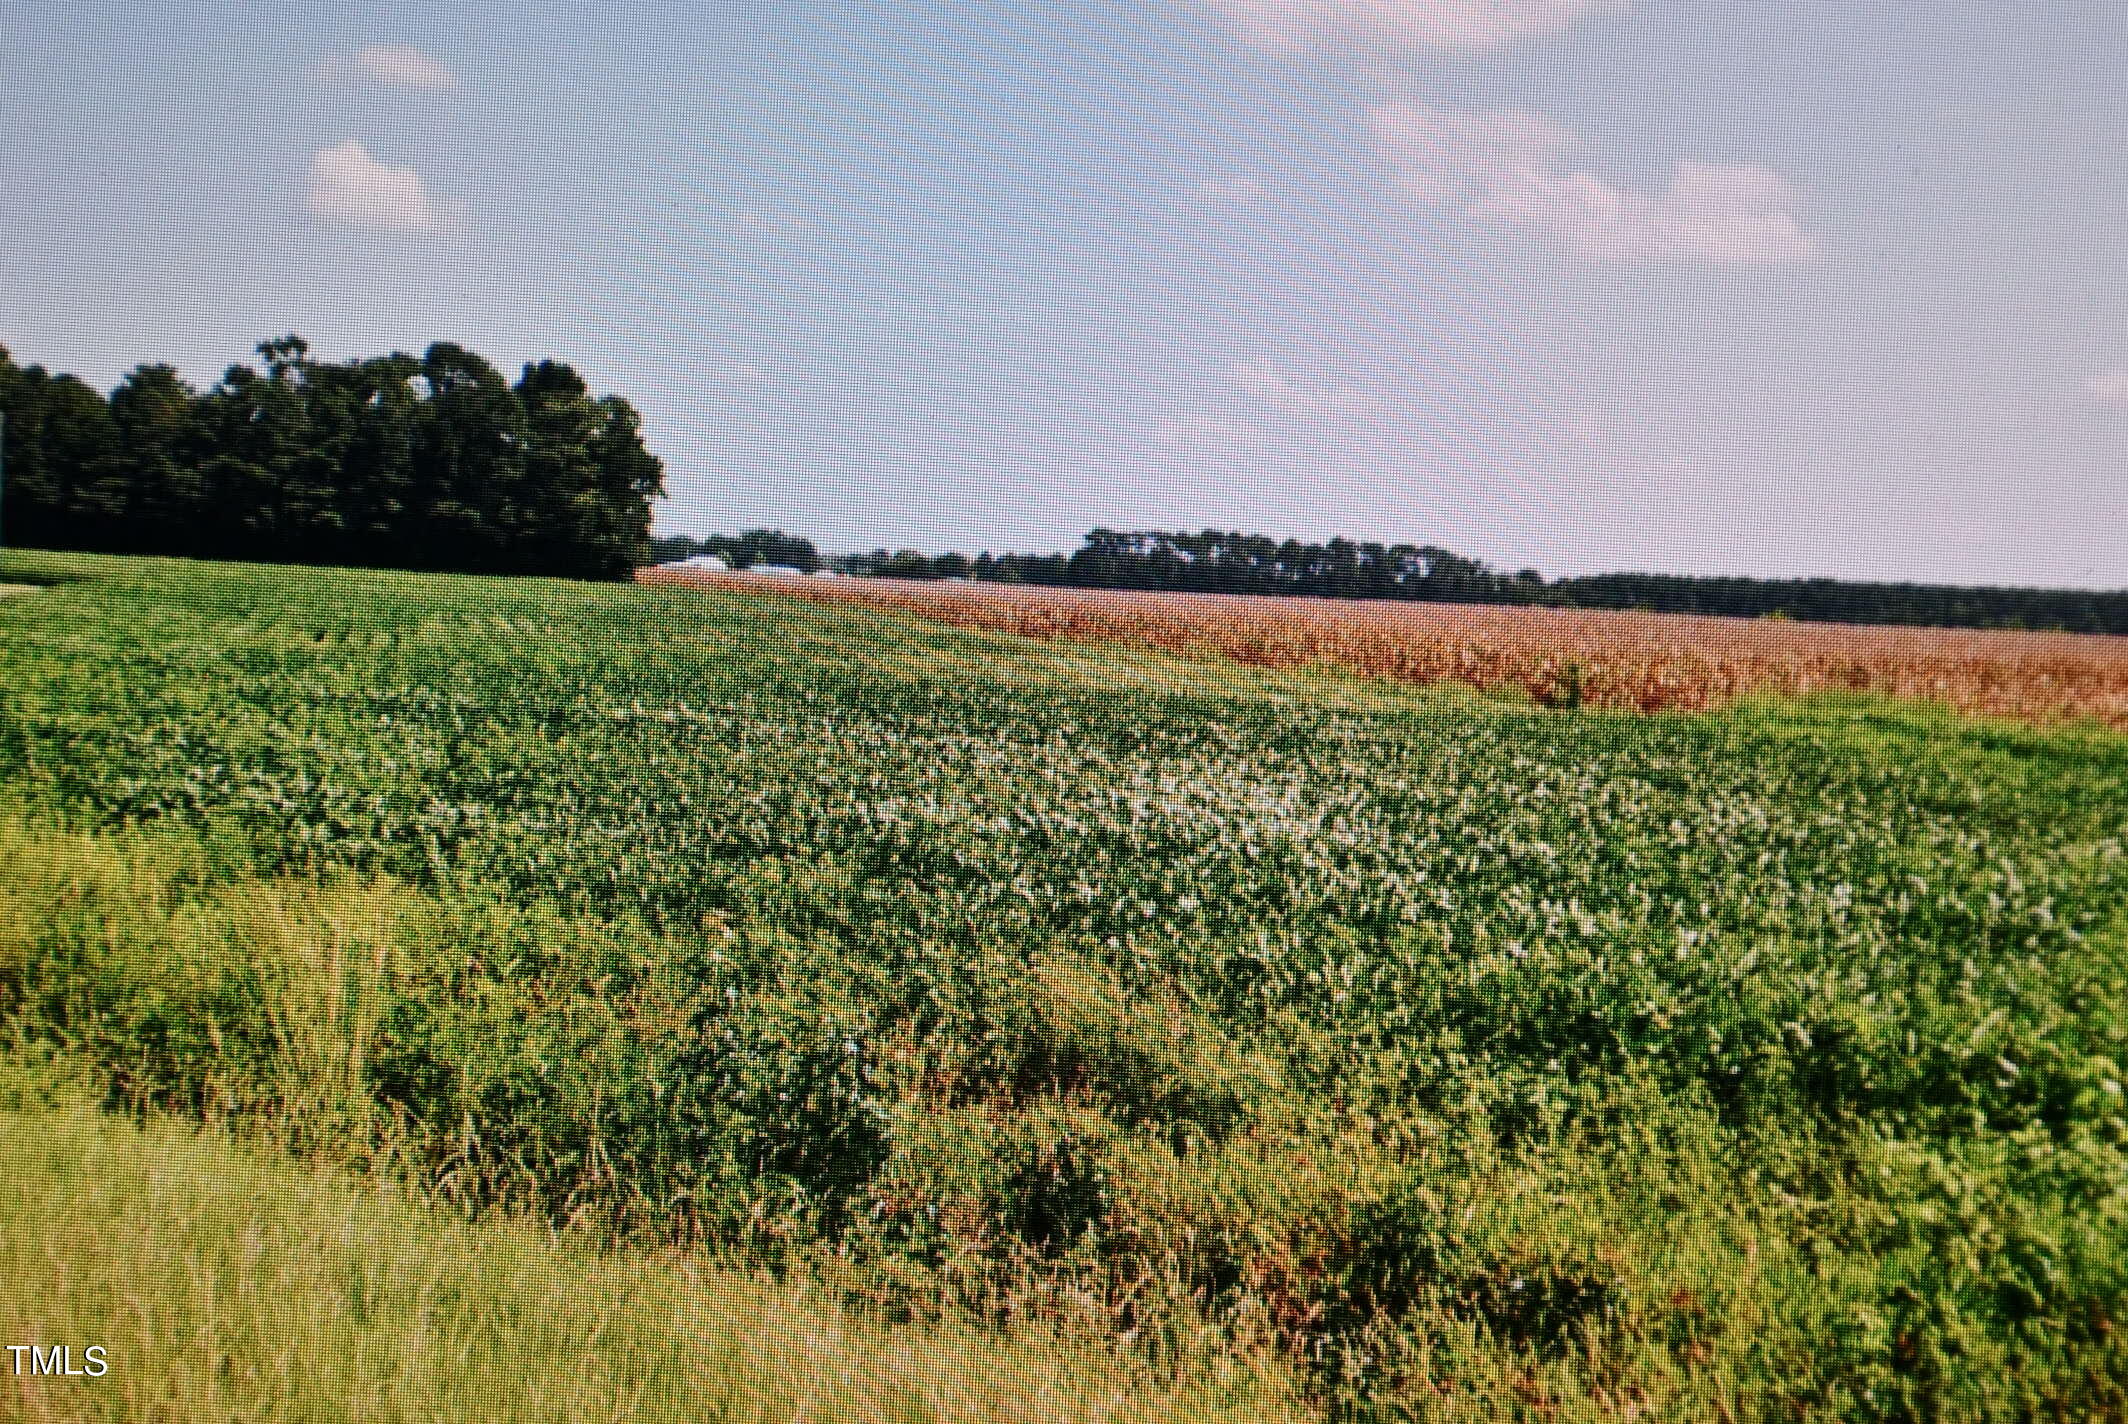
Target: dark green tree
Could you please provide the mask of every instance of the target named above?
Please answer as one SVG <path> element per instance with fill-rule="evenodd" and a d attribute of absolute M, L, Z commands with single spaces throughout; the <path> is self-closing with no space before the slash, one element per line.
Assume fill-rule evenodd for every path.
<path fill-rule="evenodd" d="M 6 412 L 6 489 L 5 532 L 9 543 L 66 547 L 68 532 L 79 525 L 107 525 L 121 496 L 112 486 L 117 475 L 118 438 L 107 403 L 97 392 L 70 375 L 53 375 L 37 364 L 18 369 L 4 349 L 0 351 L 0 409 Z"/>
<path fill-rule="evenodd" d="M 643 441 L 640 419 L 624 399 L 594 396 L 576 372 L 558 362 L 533 363 L 514 388 L 483 357 L 451 343 L 436 343 L 420 359 L 400 353 L 347 363 L 317 362 L 299 336 L 261 343 L 258 365 L 233 365 L 210 391 L 196 393 L 167 365 L 141 365 L 105 398 L 76 379 L 18 366 L 0 350 L 0 411 L 7 415 L 9 541 L 67 548 L 157 552 L 274 561 L 347 563 L 482 572 L 626 579 L 646 554 L 651 501 L 662 493 L 662 466 Z"/>
<path fill-rule="evenodd" d="M 148 552 L 180 551 L 197 545 L 202 532 L 198 524 L 204 491 L 201 469 L 198 394 L 168 364 L 145 364 L 130 372 L 113 391 L 108 404 L 116 432 L 122 509 L 113 515 L 114 539 L 123 547 Z"/>

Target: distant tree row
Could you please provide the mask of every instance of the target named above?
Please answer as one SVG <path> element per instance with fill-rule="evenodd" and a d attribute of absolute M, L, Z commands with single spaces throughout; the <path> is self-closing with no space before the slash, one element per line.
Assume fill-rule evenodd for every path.
<path fill-rule="evenodd" d="M 734 535 L 711 535 L 700 539 L 682 535 L 654 538 L 649 545 L 652 563 L 669 563 L 705 554 L 720 557 L 735 570 L 767 565 L 794 567 L 810 574 L 824 566 L 822 556 L 810 540 L 774 529 L 753 529 Z"/>
<path fill-rule="evenodd" d="M 1560 580 L 1546 586 L 1554 601 L 1569 606 L 1749 617 L 1786 617 L 1804 621 L 2128 634 L 2128 591 L 2082 591 L 1993 586 L 1964 586 L 1813 579 L 1784 580 L 1715 576 L 1696 577 L 1620 572 Z"/>
<path fill-rule="evenodd" d="M 832 561 L 836 570 L 850 575 L 913 579 L 960 579 L 973 577 L 996 578 L 993 557 L 986 554 L 974 559 L 952 552 L 931 557 L 910 548 L 892 552 L 880 547 L 868 553 L 845 556 Z"/>
<path fill-rule="evenodd" d="M 1526 603 L 1540 601 L 1544 583 L 1533 569 L 1505 576 L 1476 561 L 1435 546 L 1391 545 L 1336 539 L 1322 544 L 1208 530 L 1198 534 L 1096 530 L 1086 536 L 1082 548 L 1070 554 L 945 554 L 930 556 L 911 550 L 845 556 L 831 561 L 836 570 L 849 574 L 924 579 L 959 578 L 1034 585 L 1275 595 Z"/>
<path fill-rule="evenodd" d="M 654 538 L 649 545 L 652 563 L 674 563 L 700 555 L 714 555 L 739 571 L 766 565 L 794 568 L 810 574 L 825 569 L 849 575 L 920 579 L 991 577 L 1000 562 L 986 553 L 975 560 L 954 552 L 933 557 L 911 549 L 892 551 L 881 548 L 871 552 L 827 558 L 810 539 L 773 528 L 759 528 L 732 535 L 716 534 L 700 537 L 677 535 Z M 1005 556 L 1013 560 L 1030 556 Z"/>
<path fill-rule="evenodd" d="M 1087 587 L 1429 601 L 1520 603 L 1539 601 L 1544 582 L 1534 570 L 1504 575 L 1481 562 L 1433 545 L 1385 544 L 1335 538 L 1323 544 L 1209 529 L 1198 533 L 1103 530 L 1089 532 L 1081 548 L 1068 556 L 1006 556 L 990 559 L 986 574 L 977 560 L 977 576 Z"/>
<path fill-rule="evenodd" d="M 2094 592 L 1811 579 L 1783 580 L 1625 573 L 1547 580 L 1531 568 L 1509 573 L 1437 546 L 1331 540 L 1323 544 L 1208 529 L 1199 533 L 1096 529 L 1071 554 L 941 554 L 881 550 L 826 561 L 845 574 L 923 579 L 954 578 L 1050 586 L 1616 609 L 1866 624 L 2039 629 L 2128 635 L 2128 591 Z M 764 552 L 747 560 L 817 566 L 790 553 L 798 545 L 814 560 L 811 543 L 778 531 L 755 531 L 732 539 L 699 541 L 703 549 L 723 553 L 749 540 Z"/>
<path fill-rule="evenodd" d="M 0 411 L 6 417 L 0 532 L 9 544 L 68 549 L 606 579 L 627 579 L 647 555 L 651 500 L 663 492 L 663 465 L 643 444 L 639 415 L 619 396 L 594 396 L 575 370 L 554 360 L 528 364 L 513 385 L 480 355 L 440 342 L 419 358 L 402 353 L 339 363 L 312 360 L 306 343 L 292 335 L 259 345 L 260 367 L 236 364 L 208 391 L 195 390 L 167 365 L 139 366 L 106 397 L 73 376 L 18 365 L 0 348 Z"/>
<path fill-rule="evenodd" d="M 1622 573 L 1547 580 L 1531 568 L 1509 573 L 1436 546 L 1386 545 L 1335 539 L 1320 544 L 1209 530 L 1197 534 L 1095 530 L 1072 555 L 983 557 L 971 562 L 973 576 L 1076 586 L 1324 596 L 1652 611 L 1747 617 L 1784 616 L 1806 621 L 1986 628 L 2020 628 L 2128 634 L 2128 593 L 1846 581 L 1829 579 L 1783 580 Z"/>

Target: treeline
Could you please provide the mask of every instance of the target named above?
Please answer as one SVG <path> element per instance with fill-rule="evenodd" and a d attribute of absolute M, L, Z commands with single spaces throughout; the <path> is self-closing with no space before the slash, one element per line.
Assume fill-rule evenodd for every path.
<path fill-rule="evenodd" d="M 1503 575 L 1481 562 L 1436 546 L 1358 542 L 1337 537 L 1324 544 L 1213 530 L 1198 533 L 1134 532 L 1095 529 L 1071 555 L 981 557 L 971 562 L 973 576 L 1016 582 L 1100 588 L 1451 602 L 1526 603 L 1541 601 L 1544 582 L 1534 569 Z"/>
<path fill-rule="evenodd" d="M 2128 591 L 2101 592 L 1814 579 L 1790 580 L 1622 573 L 1547 580 L 1533 568 L 1510 573 L 1439 547 L 1332 540 L 1320 544 L 1209 530 L 1198 534 L 1101 530 L 1088 534 L 1081 549 L 1068 556 L 1011 557 L 973 564 L 973 575 L 1081 586 L 1631 610 L 1862 624 L 2044 629 L 2094 633 L 2128 633 Z"/>
<path fill-rule="evenodd" d="M 721 557 L 731 568 L 741 570 L 764 565 L 795 567 L 809 574 L 823 567 L 823 558 L 811 540 L 772 529 L 754 529 L 735 535 L 714 535 L 698 539 L 683 535 L 654 538 L 649 545 L 653 563 L 675 562 L 701 555 Z"/>
<path fill-rule="evenodd" d="M 1195 533 L 1096 529 L 1071 554 L 942 554 L 881 550 L 824 561 L 802 537 L 765 529 L 723 540 L 684 541 L 721 554 L 729 547 L 777 550 L 776 555 L 731 559 L 734 567 L 771 562 L 857 575 L 924 579 L 953 578 L 1064 587 L 1400 600 L 1648 611 L 1864 624 L 2037 629 L 2128 635 L 2128 592 L 2093 592 L 1810 579 L 1792 580 L 1607 573 L 1548 581 L 1533 568 L 1509 573 L 1437 546 L 1332 540 L 1318 543 L 1212 530 Z"/>
<path fill-rule="evenodd" d="M 1567 606 L 1626 609 L 1747 617 L 1788 617 L 1803 621 L 2128 634 L 2128 591 L 2081 591 L 2009 587 L 1857 582 L 1825 578 L 1780 580 L 1717 576 L 1696 577 L 1622 572 L 1572 578 L 1551 584 Z"/>
<path fill-rule="evenodd" d="M 594 396 L 578 372 L 555 360 L 527 364 L 514 384 L 479 355 L 453 344 L 341 363 L 312 360 L 306 342 L 291 335 L 258 346 L 259 366 L 235 365 L 210 390 L 195 390 L 168 365 L 141 365 L 106 396 L 73 376 L 18 365 L 0 348 L 0 414 L 5 414 L 5 488 L 0 503 L 0 533 L 9 544 L 80 550 L 605 579 L 626 579 L 649 555 L 650 501 L 663 492 L 663 465 L 644 446 L 638 414 L 619 396 Z"/>

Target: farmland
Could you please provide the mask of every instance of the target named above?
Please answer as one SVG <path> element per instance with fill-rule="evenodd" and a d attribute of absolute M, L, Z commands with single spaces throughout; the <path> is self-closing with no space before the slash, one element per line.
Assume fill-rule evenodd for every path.
<path fill-rule="evenodd" d="M 1779 676 L 1651 694 L 1596 664 L 1601 629 L 1497 655 L 1588 665 L 1573 710 L 1459 686 L 1323 674 L 1319 642 L 1199 616 L 1186 637 L 1075 625 L 957 627 L 738 587 L 628 587 L 11 554 L 0 581 L 48 585 L 0 603 L 0 1010 L 12 1078 L 0 1151 L 50 1177 L 106 1162 L 102 1216 L 239 1276 L 309 1219 L 353 1219 L 435 1290 L 381 1294 L 396 1330 L 542 1358 L 617 1321 L 629 1342 L 651 1329 L 611 1272 L 640 1269 L 654 1302 L 679 1302 L 685 1266 L 853 1322 L 831 1369 L 891 1373 L 897 1360 L 1072 1361 L 1057 1399 L 1137 1402 L 1155 1418 L 1965 1420 L 2108 1417 L 2128 1411 L 2128 737 L 2060 715 L 2118 720 L 2120 685 L 2081 640 L 1982 641 L 1909 690 L 2050 725 L 1976 720 L 1863 692 L 1783 701 Z M 4 1319 L 190 1319 L 181 1271 L 132 1282 L 45 1255 L 21 1259 Z M 228 1206 L 146 1210 L 230 1173 L 294 1201 L 260 1226 Z M 646 1417 L 684 1386 L 662 1377 L 601 1380 L 583 1417 Z M 511 1282 L 559 1301 L 578 1270 L 586 1304 L 529 1329 Z M 289 1275 L 321 1312 L 363 1255 Z M 711 1320 L 699 1348 L 749 1358 L 761 1334 Z M 1771 625 L 1732 647 L 1775 662 L 1808 631 Z M 866 1418 L 857 1388 L 820 1395 L 805 1418 Z M 230 1379 L 287 1367 L 225 1337 Z M 34 1191 L 8 1190 L 7 1221 L 39 1221 Z M 898 1418 L 954 1417 L 917 1389 Z"/>
<path fill-rule="evenodd" d="M 1253 666 L 1289 667 L 1321 662 L 1410 683 L 1458 682 L 1483 689 L 1510 689 L 1547 704 L 1569 703 L 1638 710 L 1702 710 L 1755 692 L 1792 696 L 1828 691 L 1857 691 L 1944 703 L 1961 711 L 2045 721 L 2085 717 L 2128 728 L 2128 638 L 2039 633 L 1883 628 L 1601 611 L 1133 592 L 876 579 L 766 581 L 745 575 L 659 572 L 648 578 L 790 594 L 903 611 L 961 626 L 1039 638 L 1065 638 L 1222 656 Z"/>

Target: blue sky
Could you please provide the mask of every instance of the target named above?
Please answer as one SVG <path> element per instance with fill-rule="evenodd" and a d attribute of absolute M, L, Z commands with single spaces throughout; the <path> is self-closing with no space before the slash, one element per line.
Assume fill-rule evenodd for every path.
<path fill-rule="evenodd" d="M 639 404 L 670 475 L 664 530 L 783 525 L 833 547 L 1067 548 L 1095 523 L 1426 540 L 1552 574 L 1624 568 L 2128 587 L 2128 10 L 2106 0 L 2017 7 L 1972 0 L 1054 0 L 1039 6 L 870 0 L 286 6 L 78 2 L 0 18 L 0 344 L 106 385 L 140 359 L 167 359 L 205 383 L 262 337 L 297 329 L 331 357 L 458 339 L 508 364 L 553 353 Z"/>

